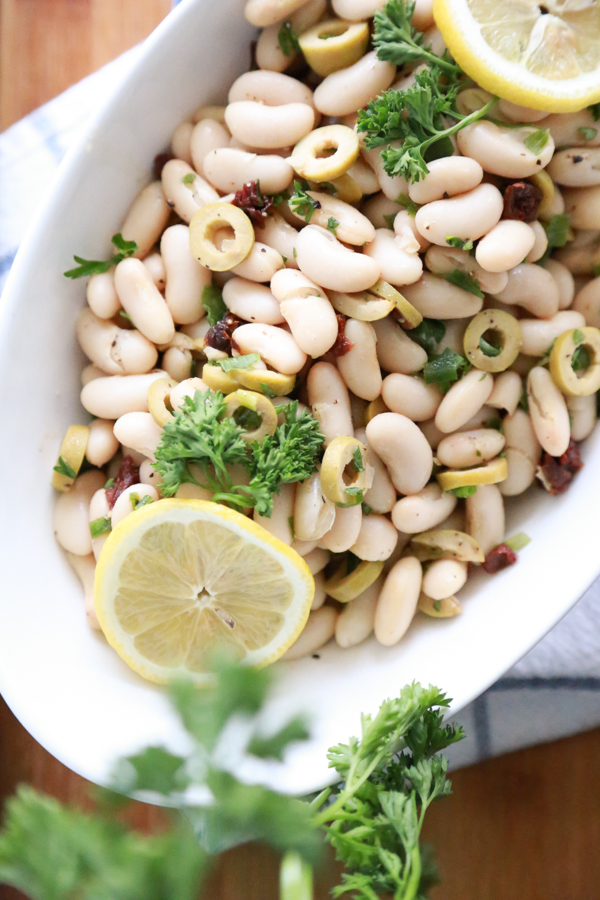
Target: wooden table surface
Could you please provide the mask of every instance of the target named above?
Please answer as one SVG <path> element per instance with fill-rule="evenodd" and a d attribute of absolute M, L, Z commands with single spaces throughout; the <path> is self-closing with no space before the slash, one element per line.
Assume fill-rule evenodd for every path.
<path fill-rule="evenodd" d="M 455 773 L 453 797 L 432 808 L 427 826 L 427 836 L 436 846 L 444 883 L 433 892 L 434 900 L 597 900 L 600 892 L 600 735 L 598 731 L 520 752 Z M 169 11 L 170 0 L 0 0 L 0 128 L 1 130 L 145 37 Z M 88 784 L 56 761 L 31 738 L 0 699 L 0 803 L 14 791 L 16 785 L 24 781 L 65 801 L 86 805 Z M 268 849 L 252 846 L 232 850 L 221 859 L 205 897 L 215 900 L 277 900 L 277 860 Z M 132 813 L 132 823 L 144 830 L 160 825 L 160 811 L 138 803 Z M 318 885 L 317 900 L 326 900 L 331 873 Z M 0 888 L 0 900 L 21 896 L 8 888 Z"/>

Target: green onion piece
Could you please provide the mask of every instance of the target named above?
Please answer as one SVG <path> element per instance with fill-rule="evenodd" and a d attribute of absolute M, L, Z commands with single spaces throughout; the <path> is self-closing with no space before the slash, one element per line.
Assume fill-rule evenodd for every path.
<path fill-rule="evenodd" d="M 515 552 L 518 552 L 528 545 L 532 539 L 525 533 L 521 532 L 504 541 L 507 546 Z"/>
<path fill-rule="evenodd" d="M 297 852 L 290 851 L 283 858 L 280 868 L 280 900 L 313 900 L 313 879 L 311 866 L 305 862 Z"/>
<path fill-rule="evenodd" d="M 101 517 L 90 522 L 89 526 L 91 537 L 96 538 L 102 535 L 110 532 L 112 528 L 110 517 Z"/>

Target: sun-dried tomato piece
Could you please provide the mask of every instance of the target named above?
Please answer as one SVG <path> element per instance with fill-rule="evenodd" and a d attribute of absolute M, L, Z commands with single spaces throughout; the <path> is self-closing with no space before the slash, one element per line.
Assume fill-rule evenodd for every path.
<path fill-rule="evenodd" d="M 496 547 L 489 551 L 484 560 L 482 567 L 487 574 L 494 574 L 516 563 L 518 559 L 517 555 L 507 544 L 501 543 Z"/>
<path fill-rule="evenodd" d="M 345 334 L 345 327 L 346 319 L 343 315 L 336 313 L 338 324 L 338 334 L 335 343 L 328 352 L 335 357 L 339 357 L 344 355 L 352 349 L 354 345 Z"/>
<path fill-rule="evenodd" d="M 169 151 L 164 152 L 156 155 L 153 164 L 153 172 L 154 180 L 158 181 L 161 180 L 162 171 L 167 162 L 175 158 L 173 154 Z"/>
<path fill-rule="evenodd" d="M 568 448 L 561 457 L 555 458 L 544 452 L 538 471 L 538 477 L 546 491 L 553 496 L 564 493 L 568 488 L 574 477 L 583 467 L 579 445 L 571 438 Z"/>
<path fill-rule="evenodd" d="M 262 225 L 267 216 L 267 212 L 272 206 L 272 200 L 270 196 L 263 193 L 260 188 L 260 183 L 256 181 L 245 183 L 242 189 L 236 192 L 232 205 L 236 206 L 244 211 L 248 216 L 256 227 Z"/>
<path fill-rule="evenodd" d="M 208 331 L 205 338 L 205 344 L 215 349 L 230 354 L 232 347 L 232 332 L 243 323 L 243 320 L 231 313 L 228 313 Z"/>
<path fill-rule="evenodd" d="M 139 483 L 139 468 L 135 464 L 133 459 L 130 455 L 126 455 L 121 462 L 118 472 L 114 480 L 114 485 L 106 490 L 106 497 L 109 509 L 113 508 L 116 501 L 121 494 L 129 487 L 135 484 Z"/>
<path fill-rule="evenodd" d="M 537 186 L 528 182 L 516 182 L 507 186 L 504 193 L 504 206 L 503 217 L 506 219 L 514 219 L 526 222 L 532 222 L 538 218 L 539 207 L 542 197 L 542 192 Z"/>

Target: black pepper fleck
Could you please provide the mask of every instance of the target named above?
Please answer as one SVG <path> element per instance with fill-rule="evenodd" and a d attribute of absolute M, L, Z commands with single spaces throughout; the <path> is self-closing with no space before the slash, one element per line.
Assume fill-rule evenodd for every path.
<path fill-rule="evenodd" d="M 320 655 L 318 654 L 313 654 L 312 657 L 314 659 L 320 659 Z"/>
<path fill-rule="evenodd" d="M 576 164 L 582 162 L 584 158 L 582 156 L 578 155 L 577 156 L 573 156 L 572 159 L 573 163 Z"/>

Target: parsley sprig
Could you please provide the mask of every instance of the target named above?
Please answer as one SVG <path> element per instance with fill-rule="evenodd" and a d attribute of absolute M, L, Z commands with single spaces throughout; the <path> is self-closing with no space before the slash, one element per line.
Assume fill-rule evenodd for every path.
<path fill-rule="evenodd" d="M 324 439 L 317 422 L 307 410 L 297 416 L 298 401 L 293 401 L 284 408 L 284 424 L 278 426 L 274 434 L 266 436 L 260 444 L 256 441 L 249 445 L 244 438 L 245 429 L 238 421 L 225 415 L 226 403 L 221 392 L 196 391 L 194 398 L 185 398 L 183 406 L 175 415 L 174 420 L 164 426 L 162 438 L 156 451 L 154 467 L 162 478 L 162 492 L 165 497 L 173 496 L 183 483 L 193 483 L 211 491 L 215 502 L 226 503 L 236 508 L 254 507 L 260 515 L 270 517 L 273 506 L 273 497 L 284 484 L 302 481 L 314 472 Z M 230 473 L 230 467 L 240 465 L 250 473 L 249 485 L 235 484 Z"/>
<path fill-rule="evenodd" d="M 78 266 L 65 272 L 64 275 L 69 278 L 74 279 L 85 277 L 106 272 L 116 265 L 124 259 L 131 256 L 138 251 L 138 247 L 135 241 L 126 241 L 119 232 L 110 239 L 117 251 L 110 259 L 102 261 L 88 260 L 74 255 L 74 259 Z"/>
<path fill-rule="evenodd" d="M 301 182 L 294 180 L 294 190 L 288 202 L 290 209 L 299 216 L 303 217 L 306 223 L 309 224 L 315 211 L 321 208 L 320 202 L 313 199 L 304 188 Z"/>
<path fill-rule="evenodd" d="M 438 355 L 432 355 L 423 370 L 423 376 L 426 384 L 437 384 L 442 392 L 446 394 L 453 382 L 457 381 L 461 376 L 470 370 L 471 366 L 467 359 L 447 346 L 442 353 Z"/>

